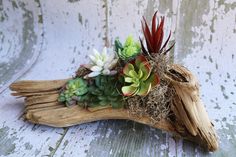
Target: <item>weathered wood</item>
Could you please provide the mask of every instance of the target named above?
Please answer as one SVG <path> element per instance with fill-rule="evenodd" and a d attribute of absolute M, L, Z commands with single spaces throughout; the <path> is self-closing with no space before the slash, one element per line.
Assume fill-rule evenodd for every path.
<path fill-rule="evenodd" d="M 14 83 L 10 85 L 10 89 L 14 91 L 14 90 L 18 90 L 16 91 L 24 93 L 40 92 L 44 92 L 53 91 L 58 89 L 62 87 L 68 80 L 69 79 L 64 79 L 66 80 L 59 80 L 43 81 L 20 81 L 16 83 Z M 43 84 L 44 86 L 41 85 Z"/>
<path fill-rule="evenodd" d="M 58 93 L 54 94 L 52 94 L 40 96 L 34 96 L 26 97 L 25 100 L 27 107 L 28 105 L 39 104 L 52 102 L 56 102 L 58 98 Z"/>
<path fill-rule="evenodd" d="M 162 119 L 160 122 L 153 124 L 151 118 L 146 116 L 138 117 L 129 113 L 128 109 L 123 109 L 101 108 L 88 110 L 77 106 L 69 107 L 64 107 L 58 103 L 58 107 L 57 104 L 58 94 L 52 94 L 40 96 L 29 96 L 25 99 L 27 106 L 35 106 L 26 108 L 25 119 L 33 123 L 42 124 L 57 127 L 63 127 L 76 125 L 94 121 L 110 119 L 123 119 L 130 120 L 174 133 L 178 136 L 185 138 L 205 146 L 209 151 L 214 151 L 218 148 L 218 144 L 216 134 L 212 124 L 209 119 L 204 107 L 199 96 L 199 87 L 196 78 L 192 74 L 192 73 L 185 68 L 179 65 L 172 65 L 166 74 L 165 77 L 175 89 L 176 95 L 173 100 L 173 104 L 171 108 L 174 114 L 174 120 Z M 11 89 L 17 92 L 19 87 L 20 92 L 22 89 L 23 84 L 28 84 L 29 91 L 33 91 L 31 89 L 43 90 L 49 83 L 52 89 L 58 89 L 59 87 L 57 83 L 61 81 L 45 81 L 33 83 L 32 80 L 29 84 L 27 81 L 12 83 Z M 57 88 L 53 87 L 54 82 Z M 65 83 L 60 86 L 64 86 Z"/>
<path fill-rule="evenodd" d="M 195 137 L 200 137 L 199 142 L 204 145 L 210 150 L 213 151 L 217 149 L 218 145 L 217 136 L 213 125 L 210 120 L 202 102 L 199 95 L 199 87 L 198 82 L 195 76 L 188 70 L 182 66 L 175 64 L 169 68 L 169 72 L 165 75 L 167 79 L 175 89 L 176 95 L 173 100 L 172 109 L 175 115 L 177 121 L 181 124 L 185 126 L 191 135 Z M 185 132 L 180 133 L 184 137 Z M 177 76 L 180 79 L 176 79 Z"/>
<path fill-rule="evenodd" d="M 156 124 L 150 124 L 150 118 L 146 117 L 141 117 L 143 118 L 132 116 L 134 115 L 130 115 L 127 109 L 116 109 L 108 108 L 99 110 L 92 112 L 85 109 L 77 106 L 72 106 L 74 107 L 65 107 L 56 109 L 40 110 L 37 111 L 33 110 L 29 110 L 26 114 L 26 120 L 30 121 L 30 122 L 38 124 L 42 124 L 56 127 L 60 127 L 73 126 L 73 125 L 102 120 L 115 119 L 122 119 L 131 120 L 140 123 L 153 126 L 153 127 L 169 131 L 174 131 L 174 129 L 171 123 L 166 120 L 162 120 Z"/>
<path fill-rule="evenodd" d="M 49 103 L 35 104 L 28 106 L 25 107 L 26 110 L 37 109 L 41 108 L 45 108 L 53 106 L 57 106 L 62 105 L 58 102 L 51 102 Z"/>
<path fill-rule="evenodd" d="M 23 92 L 15 93 L 11 93 L 12 96 L 19 96 L 23 97 L 34 96 L 41 96 L 42 95 L 55 94 L 59 92 L 56 90 L 53 91 L 43 92 L 35 92 L 31 93 Z"/>

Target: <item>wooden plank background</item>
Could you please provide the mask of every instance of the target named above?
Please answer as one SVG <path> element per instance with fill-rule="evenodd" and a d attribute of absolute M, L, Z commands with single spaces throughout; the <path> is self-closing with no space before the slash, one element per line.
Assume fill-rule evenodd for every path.
<path fill-rule="evenodd" d="M 103 157 L 112 156 L 122 157 L 165 156 L 171 157 L 184 156 L 235 156 L 236 152 L 236 68 L 235 56 L 236 52 L 236 0 L 211 0 L 207 1 L 191 0 L 114 0 L 51 0 L 47 1 L 39 0 L 0 0 L 0 123 L 0 156 L 66 156 L 99 156 Z M 149 21 L 155 10 L 159 10 L 160 14 L 166 16 L 166 32 L 173 31 L 172 42 L 176 43 L 172 52 L 174 56 L 173 60 L 186 66 L 198 77 L 201 87 L 201 95 L 210 116 L 215 125 L 220 141 L 220 149 L 214 153 L 206 153 L 198 146 L 182 140 L 175 141 L 171 134 L 139 124 L 128 121 L 114 120 L 96 122 L 67 128 L 53 128 L 39 125 L 35 125 L 22 121 L 23 100 L 12 97 L 8 88 L 9 84 L 16 80 L 23 80 L 27 79 L 36 80 L 59 79 L 72 76 L 80 64 L 87 62 L 87 55 L 93 47 L 101 50 L 104 45 L 111 45 L 117 36 L 123 41 L 131 33 L 136 39 L 141 35 L 140 20 L 143 14 Z"/>

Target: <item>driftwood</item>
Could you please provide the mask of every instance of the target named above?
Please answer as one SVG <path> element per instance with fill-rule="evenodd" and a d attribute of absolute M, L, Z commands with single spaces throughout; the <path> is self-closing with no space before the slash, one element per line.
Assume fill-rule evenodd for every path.
<path fill-rule="evenodd" d="M 130 112 L 126 109 L 99 108 L 93 111 L 81 108 L 77 106 L 67 107 L 57 101 L 59 90 L 68 80 L 40 81 L 21 81 L 14 83 L 10 86 L 11 90 L 16 92 L 11 95 L 22 97 L 25 97 L 25 113 L 24 115 L 25 119 L 33 123 L 46 125 L 56 127 L 64 127 L 95 121 L 109 119 L 123 119 L 130 120 L 174 133 L 174 135 L 193 141 L 205 147 L 207 150 L 214 151 L 218 148 L 217 136 L 213 126 L 201 101 L 199 95 L 199 86 L 196 79 L 192 74 L 192 73 L 182 66 L 175 64 L 169 68 L 168 72 L 165 74 L 165 78 L 170 82 L 170 85 L 174 87 L 176 94 L 173 99 L 171 110 L 175 115 L 167 119 L 161 119 L 158 123 L 152 124 L 150 117 L 138 117 L 128 113 Z"/>

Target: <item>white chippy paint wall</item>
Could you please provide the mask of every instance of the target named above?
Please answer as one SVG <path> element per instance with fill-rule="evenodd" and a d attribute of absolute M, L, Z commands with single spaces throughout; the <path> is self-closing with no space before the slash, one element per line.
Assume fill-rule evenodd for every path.
<path fill-rule="evenodd" d="M 0 42 L 1 40 L 0 49 L 0 92 L 7 88 L 10 84 L 25 73 L 32 65 L 36 60 L 41 50 L 42 44 L 42 24 L 39 20 L 41 13 L 38 2 L 30 3 L 25 3 L 22 1 L 10 1 L 6 0 L 4 1 L 0 1 L 1 12 L 0 15 Z"/>
<path fill-rule="evenodd" d="M 191 31 L 194 32 L 194 36 L 192 38 L 192 44 L 189 50 L 184 58 L 178 56 L 176 61 L 182 63 L 197 75 L 199 79 L 201 86 L 202 93 L 202 97 L 205 103 L 211 105 L 207 105 L 207 109 L 213 111 L 210 116 L 214 119 L 218 121 L 223 119 L 227 117 L 228 123 L 233 124 L 235 117 L 229 113 L 236 109 L 236 101 L 235 97 L 236 85 L 236 71 L 234 68 L 236 64 L 234 56 L 236 55 L 235 43 L 236 39 L 236 26 L 235 22 L 236 10 L 236 1 L 233 6 L 233 4 L 227 7 L 219 2 L 210 1 L 208 10 L 210 11 L 203 14 L 201 20 L 198 25 L 191 27 Z M 178 40 L 177 42 L 177 53 L 181 53 L 181 48 L 178 47 Z M 217 121 L 215 126 L 219 129 L 221 126 Z M 222 112 L 215 112 L 220 109 L 225 113 L 223 115 Z M 180 43 L 181 47 L 184 43 Z"/>
<path fill-rule="evenodd" d="M 232 0 L 189 1 L 185 0 L 163 0 L 159 1 L 151 0 L 136 0 L 128 1 L 124 0 L 114 1 L 105 0 L 99 1 L 90 0 L 46 1 L 28 1 L 0 0 L 0 72 L 0 82 L 2 91 L 11 82 L 16 79 L 58 79 L 72 76 L 79 65 L 87 61 L 86 55 L 94 47 L 101 50 L 105 44 L 111 44 L 118 35 L 122 41 L 127 35 L 131 34 L 135 37 L 141 36 L 140 21 L 142 14 L 150 20 L 153 13 L 157 10 L 166 17 L 166 35 L 169 30 L 173 31 L 172 41 L 176 42 L 175 49 L 171 53 L 175 54 L 174 62 L 182 64 L 189 68 L 198 77 L 201 87 L 201 95 L 208 112 L 216 127 L 220 138 L 220 150 L 215 153 L 208 154 L 192 143 L 180 140 L 176 142 L 170 134 L 135 123 L 122 121 L 106 121 L 91 123 L 63 129 L 58 129 L 30 124 L 20 119 L 23 109 L 23 100 L 11 97 L 8 89 L 0 95 L 1 99 L 0 108 L 0 156 L 40 156 L 44 155 L 55 156 L 98 156 L 99 153 L 103 156 L 231 156 L 235 154 L 236 132 L 235 94 L 236 82 L 235 58 L 236 20 L 236 2 Z M 19 68 L 14 71 L 14 67 Z"/>

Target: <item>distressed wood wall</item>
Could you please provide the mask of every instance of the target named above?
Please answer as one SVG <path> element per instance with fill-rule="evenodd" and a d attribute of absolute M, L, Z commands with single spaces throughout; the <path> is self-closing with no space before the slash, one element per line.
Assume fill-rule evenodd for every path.
<path fill-rule="evenodd" d="M 166 156 L 171 157 L 176 156 L 235 156 L 236 152 L 236 71 L 236 43 L 236 0 L 211 0 L 207 1 L 193 0 L 93 0 L 16 0 L 0 0 L 0 123 L 0 156 L 99 156 L 103 157 L 110 156 L 117 156 L 121 157 Z M 220 141 L 220 150 L 214 153 L 206 153 L 198 146 L 182 140 L 175 141 L 170 134 L 139 124 L 128 121 L 111 120 L 91 123 L 68 128 L 54 128 L 38 125 L 33 125 L 23 121 L 21 117 L 23 110 L 23 100 L 12 97 L 8 88 L 9 84 L 16 80 L 31 79 L 60 79 L 72 76 L 79 65 L 87 61 L 87 55 L 93 47 L 101 50 L 104 45 L 111 45 L 118 35 L 122 41 L 131 34 L 136 38 L 141 35 L 140 19 L 143 15 L 149 19 L 157 9 L 161 15 L 166 15 L 166 31 L 172 30 L 173 34 L 171 41 L 176 43 L 173 51 L 174 57 L 174 62 L 183 64 L 195 73 L 200 82 L 202 98 L 218 132 Z"/>

